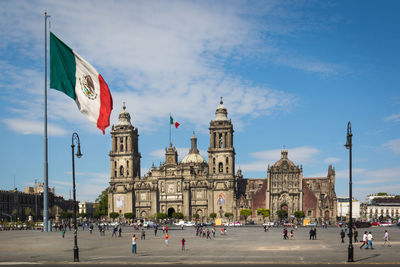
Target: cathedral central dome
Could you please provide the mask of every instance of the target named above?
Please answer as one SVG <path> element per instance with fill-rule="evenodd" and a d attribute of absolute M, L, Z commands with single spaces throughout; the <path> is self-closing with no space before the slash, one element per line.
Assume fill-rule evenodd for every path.
<path fill-rule="evenodd" d="M 197 139 L 194 132 L 193 131 L 193 135 L 191 138 L 191 149 L 189 150 L 189 154 L 188 154 L 182 159 L 181 163 L 206 163 L 205 159 L 199 154 L 199 150 L 197 148 Z"/>

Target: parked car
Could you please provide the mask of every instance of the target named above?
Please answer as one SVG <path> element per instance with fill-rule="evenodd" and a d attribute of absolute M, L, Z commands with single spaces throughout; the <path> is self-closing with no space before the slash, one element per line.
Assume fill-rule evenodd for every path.
<path fill-rule="evenodd" d="M 390 222 L 381 222 L 380 226 L 386 227 L 390 227 L 394 225 Z"/>
<path fill-rule="evenodd" d="M 355 224 L 356 227 L 359 228 L 366 228 L 371 227 L 371 223 L 369 222 L 356 221 Z"/>
<path fill-rule="evenodd" d="M 246 221 L 245 225 L 253 225 L 256 223 L 252 220 L 251 220 L 247 222 Z"/>
<path fill-rule="evenodd" d="M 229 222 L 227 226 L 233 227 L 242 226 L 243 224 L 239 221 L 235 222 L 231 222 L 230 224 Z"/>
<path fill-rule="evenodd" d="M 382 224 L 379 222 L 375 222 L 371 223 L 371 226 L 379 226 Z"/>
<path fill-rule="evenodd" d="M 154 222 L 152 221 L 147 221 L 143 223 L 143 227 L 152 227 L 154 224 Z"/>

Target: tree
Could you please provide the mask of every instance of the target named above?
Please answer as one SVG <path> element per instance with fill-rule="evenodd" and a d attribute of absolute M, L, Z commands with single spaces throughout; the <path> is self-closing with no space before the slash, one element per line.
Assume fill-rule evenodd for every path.
<path fill-rule="evenodd" d="M 234 216 L 234 214 L 229 212 L 228 212 L 223 215 L 230 221 Z"/>
<path fill-rule="evenodd" d="M 214 220 L 217 216 L 217 214 L 216 213 L 212 213 L 208 216 L 210 216 L 210 218 Z"/>
<path fill-rule="evenodd" d="M 62 211 L 60 214 L 60 218 L 64 219 L 68 219 L 72 218 L 72 212 Z"/>
<path fill-rule="evenodd" d="M 270 215 L 270 210 L 268 209 L 259 208 L 258 210 L 257 208 L 257 215 L 261 215 L 263 218 L 264 224 L 265 222 L 265 217 L 269 217 Z"/>
<path fill-rule="evenodd" d="M 84 213 L 80 213 L 78 216 L 78 217 L 83 218 L 87 217 L 87 213 L 83 212 Z"/>
<path fill-rule="evenodd" d="M 183 213 L 179 212 L 175 212 L 172 214 L 172 218 L 179 220 L 182 220 L 184 217 Z"/>
<path fill-rule="evenodd" d="M 168 215 L 165 213 L 158 213 L 157 212 L 156 217 L 158 220 L 162 220 L 167 219 Z"/>
<path fill-rule="evenodd" d="M 377 193 L 377 196 L 388 196 L 388 194 L 384 192 L 381 192 Z"/>
<path fill-rule="evenodd" d="M 95 209 L 99 211 L 99 215 L 102 216 L 106 216 L 108 213 L 108 193 L 109 187 L 108 187 L 104 190 L 103 190 L 101 194 L 96 198 L 96 202 L 98 203 L 98 207 Z"/>
<path fill-rule="evenodd" d="M 116 212 L 111 212 L 109 216 L 111 217 L 109 218 L 112 218 L 114 220 L 119 217 L 119 214 Z"/>
<path fill-rule="evenodd" d="M 295 211 L 294 214 L 294 216 L 298 219 L 304 218 L 305 216 L 304 212 L 302 211 Z"/>
<path fill-rule="evenodd" d="M 124 216 L 126 219 L 133 219 L 134 217 L 134 213 L 130 213 L 132 212 L 128 213 L 125 213 Z"/>
<path fill-rule="evenodd" d="M 288 214 L 286 210 L 277 210 L 276 215 L 277 213 L 277 215 L 280 219 L 281 220 L 284 218 L 286 218 Z"/>
<path fill-rule="evenodd" d="M 247 217 L 251 215 L 252 215 L 252 210 L 250 209 L 241 209 L 240 211 L 240 215 L 243 216 L 244 216 L 245 220 L 246 223 L 247 221 Z"/>

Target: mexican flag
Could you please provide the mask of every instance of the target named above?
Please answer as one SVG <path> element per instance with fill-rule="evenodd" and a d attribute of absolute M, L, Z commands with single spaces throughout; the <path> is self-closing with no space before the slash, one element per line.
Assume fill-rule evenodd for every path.
<path fill-rule="evenodd" d="M 52 33 L 50 31 L 50 87 L 65 93 L 65 94 L 74 99 L 81 113 L 82 113 L 101 130 L 105 133 L 104 131 L 110 124 L 109 119 L 113 105 L 112 97 L 108 87 L 102 76 L 98 73 L 96 69 Z"/>
<path fill-rule="evenodd" d="M 174 120 L 172 116 L 170 114 L 170 124 L 175 126 L 175 128 L 178 128 L 180 125 L 180 123 L 176 122 L 174 122 Z"/>

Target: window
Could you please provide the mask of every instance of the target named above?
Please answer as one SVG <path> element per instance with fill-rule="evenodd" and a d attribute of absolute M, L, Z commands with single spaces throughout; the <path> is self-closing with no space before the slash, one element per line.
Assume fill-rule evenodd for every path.
<path fill-rule="evenodd" d="M 312 211 L 310 210 L 308 210 L 308 215 L 309 217 L 312 216 Z"/>
<path fill-rule="evenodd" d="M 125 137 L 125 151 L 128 151 L 127 146 L 128 146 L 127 137 Z"/>
<path fill-rule="evenodd" d="M 227 157 L 226 157 L 226 164 L 230 163 L 229 162 L 229 158 Z"/>
<path fill-rule="evenodd" d="M 213 158 L 213 165 L 215 165 L 215 158 Z"/>
<path fill-rule="evenodd" d="M 216 134 L 214 131 L 213 135 L 213 139 L 214 147 L 216 148 L 217 147 L 216 138 Z"/>
<path fill-rule="evenodd" d="M 114 139 L 114 150 L 116 153 L 117 149 L 118 146 L 117 143 L 118 140 L 116 136 Z"/>
<path fill-rule="evenodd" d="M 219 165 L 219 173 L 222 173 L 223 171 L 223 163 L 220 162 Z"/>
<path fill-rule="evenodd" d="M 222 148 L 223 146 L 223 136 L 221 132 L 219 135 L 219 148 Z"/>
<path fill-rule="evenodd" d="M 120 152 L 123 152 L 124 151 L 123 138 L 124 137 L 120 137 Z"/>
<path fill-rule="evenodd" d="M 124 176 L 124 167 L 122 166 L 120 166 L 120 176 Z"/>
<path fill-rule="evenodd" d="M 127 173 L 126 171 L 128 177 L 129 175 L 129 161 L 125 162 L 127 163 Z"/>
<path fill-rule="evenodd" d="M 213 168 L 213 172 L 215 175 L 216 171 L 216 168 L 214 166 Z"/>

